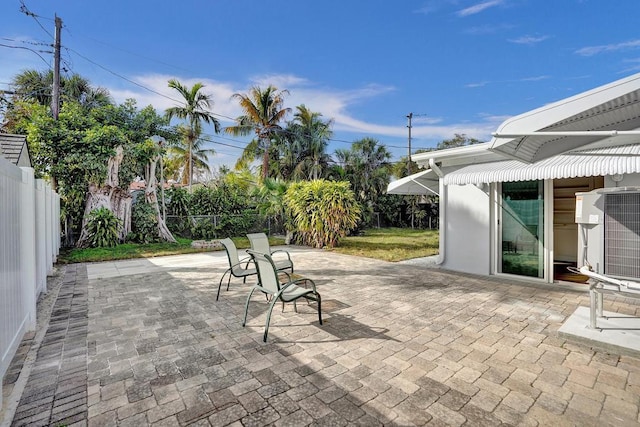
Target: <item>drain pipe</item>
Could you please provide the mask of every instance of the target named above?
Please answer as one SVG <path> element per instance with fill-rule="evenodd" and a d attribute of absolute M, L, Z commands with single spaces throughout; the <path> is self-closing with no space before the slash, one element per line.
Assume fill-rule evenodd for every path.
<path fill-rule="evenodd" d="M 446 229 L 447 225 L 446 220 L 446 212 L 447 190 L 443 180 L 444 174 L 433 158 L 430 158 L 428 162 L 430 168 L 439 178 L 439 253 L 437 263 L 439 265 L 443 264 L 445 259 L 445 245 Z"/>

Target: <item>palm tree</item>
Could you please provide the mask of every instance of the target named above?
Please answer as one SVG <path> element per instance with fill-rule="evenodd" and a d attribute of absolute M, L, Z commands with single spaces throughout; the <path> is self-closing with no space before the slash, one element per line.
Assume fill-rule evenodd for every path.
<path fill-rule="evenodd" d="M 70 77 L 61 79 L 61 83 L 63 100 L 66 99 L 77 100 L 83 107 L 90 108 L 94 108 L 107 105 L 111 103 L 110 95 L 107 89 L 100 87 L 93 87 L 87 79 L 77 74 L 75 74 Z"/>
<path fill-rule="evenodd" d="M 236 93 L 231 96 L 239 101 L 244 114 L 236 118 L 236 125 L 228 127 L 224 131 L 235 136 L 248 135 L 255 132 L 255 138 L 246 146 L 236 167 L 240 167 L 262 156 L 263 160 L 262 169 L 262 176 L 264 180 L 269 174 L 269 154 L 271 147 L 271 139 L 282 129 L 279 124 L 291 108 L 282 108 L 285 96 L 289 92 L 285 90 L 280 91 L 270 84 L 264 91 L 259 86 L 254 86 L 247 95 Z"/>
<path fill-rule="evenodd" d="M 189 176 L 189 165 L 191 165 L 193 170 L 197 171 L 212 172 L 208 163 L 210 155 L 216 154 L 213 149 L 206 149 L 202 148 L 203 141 L 198 135 L 191 147 L 191 152 L 190 154 L 187 146 L 175 146 L 169 147 L 168 152 L 169 157 L 166 163 L 165 169 L 167 172 L 167 176 L 172 176 L 179 177 L 182 184 L 188 184 Z M 184 137 L 181 139 L 185 140 L 189 134 L 190 130 L 188 126 L 178 126 L 178 132 Z M 191 153 L 191 159 L 188 158 Z"/>
<path fill-rule="evenodd" d="M 166 110 L 166 115 L 169 120 L 174 117 L 187 121 L 187 125 L 185 129 L 184 136 L 188 152 L 187 157 L 186 172 L 187 170 L 189 192 L 191 192 L 192 181 L 193 177 L 193 155 L 194 145 L 198 140 L 202 132 L 202 122 L 214 125 L 215 134 L 220 132 L 220 123 L 207 109 L 211 107 L 213 103 L 210 96 L 199 91 L 205 86 L 201 83 L 196 83 L 190 88 L 171 78 L 168 83 L 169 87 L 178 91 L 184 100 L 184 105 L 171 107 Z"/>
<path fill-rule="evenodd" d="M 16 75 L 12 80 L 12 84 L 15 95 L 18 99 L 31 101 L 35 101 L 39 104 L 47 106 L 51 105 L 51 90 L 53 79 L 53 73 L 51 70 L 42 72 L 33 69 L 26 70 Z"/>
<path fill-rule="evenodd" d="M 26 70 L 13 77 L 12 84 L 16 99 L 30 101 L 34 101 L 42 105 L 51 106 L 51 96 L 53 81 L 53 73 L 50 69 L 46 71 Z M 61 91 L 61 97 L 63 102 L 68 100 L 75 101 L 84 107 L 91 108 L 108 105 L 112 103 L 108 90 L 100 87 L 93 87 L 89 80 L 77 74 L 74 74 L 69 77 L 62 76 L 60 81 Z"/>
<path fill-rule="evenodd" d="M 350 181 L 357 198 L 363 206 L 365 219 L 372 214 L 378 199 L 383 193 L 389 181 L 390 169 L 388 162 L 391 158 L 391 154 L 384 145 L 372 138 L 364 138 L 358 141 L 354 142 L 350 150 L 338 149 L 335 154 L 337 161 L 341 164 L 344 177 Z"/>
<path fill-rule="evenodd" d="M 294 116 L 294 121 L 288 128 L 293 134 L 297 143 L 299 146 L 301 158 L 296 166 L 296 176 L 314 180 L 320 178 L 324 173 L 328 166 L 330 159 L 326 152 L 329 139 L 332 135 L 331 127 L 333 120 L 323 121 L 321 113 L 311 111 L 303 104 L 296 107 L 297 111 Z"/>

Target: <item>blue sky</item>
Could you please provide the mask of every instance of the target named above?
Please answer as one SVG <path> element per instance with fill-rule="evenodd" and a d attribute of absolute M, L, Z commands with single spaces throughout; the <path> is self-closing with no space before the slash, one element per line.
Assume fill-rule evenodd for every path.
<path fill-rule="evenodd" d="M 485 141 L 504 119 L 640 71 L 640 36 L 637 31 L 640 2 L 633 0 L 428 0 L 424 1 L 340 0 L 305 1 L 295 0 L 183 0 L 177 3 L 164 0 L 95 1 L 65 0 L 23 0 L 28 9 L 40 17 L 35 19 L 20 12 L 21 0 L 1 0 L 0 5 L 0 91 L 20 71 L 28 68 L 47 69 L 52 63 L 51 47 L 55 13 L 63 20 L 63 67 L 87 77 L 93 84 L 107 88 L 118 103 L 131 96 L 141 107 L 151 104 L 162 113 L 177 95 L 167 88 L 167 81 L 173 77 L 188 85 L 201 81 L 214 100 L 213 110 L 225 126 L 241 112 L 230 96 L 234 93 L 246 93 L 251 86 L 272 84 L 289 92 L 285 105 L 292 108 L 303 103 L 334 121 L 334 136 L 329 151 L 364 137 L 374 137 L 389 147 L 396 160 L 407 153 L 407 114 L 413 112 L 412 148 L 428 148 L 460 132 Z M 233 165 L 241 150 L 247 141 L 223 135 L 212 138 L 226 145 L 213 144 L 218 154 L 212 163 Z M 6 45 L 46 51 L 38 54 Z"/>

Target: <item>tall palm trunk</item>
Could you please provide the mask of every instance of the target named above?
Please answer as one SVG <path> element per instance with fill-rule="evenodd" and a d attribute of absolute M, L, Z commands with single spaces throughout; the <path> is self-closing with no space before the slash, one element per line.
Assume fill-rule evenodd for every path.
<path fill-rule="evenodd" d="M 265 147 L 265 151 L 263 156 L 262 175 L 264 181 L 268 176 L 269 162 L 269 155 L 270 143 L 268 139 L 264 139 L 265 143 L 264 145 Z"/>
<path fill-rule="evenodd" d="M 188 168 L 188 189 L 189 193 L 193 193 L 192 192 L 193 162 L 193 154 L 192 152 L 193 142 L 192 138 L 189 138 L 188 157 L 189 155 Z"/>

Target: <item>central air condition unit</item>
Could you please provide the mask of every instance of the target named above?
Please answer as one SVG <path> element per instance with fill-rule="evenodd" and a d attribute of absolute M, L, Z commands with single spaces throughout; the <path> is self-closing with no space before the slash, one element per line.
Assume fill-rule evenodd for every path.
<path fill-rule="evenodd" d="M 585 193 L 576 193 L 576 221 L 579 225 L 578 258 L 579 266 L 589 264 L 599 273 L 614 277 L 630 279 L 640 279 L 640 187 L 621 187 L 600 189 Z"/>

